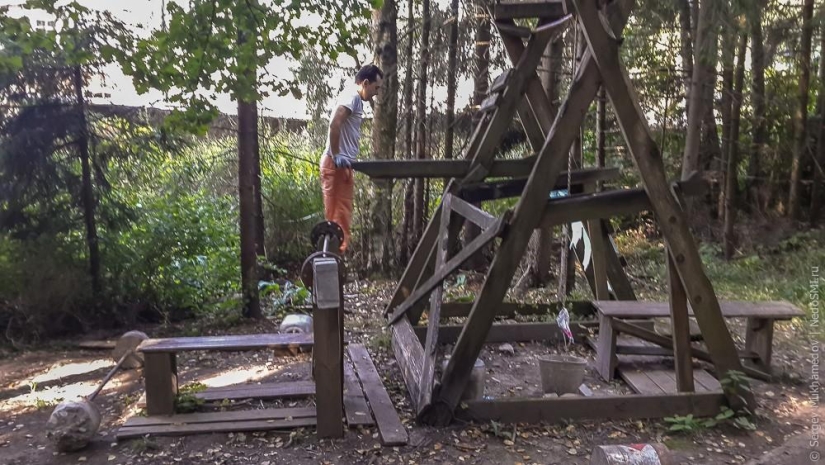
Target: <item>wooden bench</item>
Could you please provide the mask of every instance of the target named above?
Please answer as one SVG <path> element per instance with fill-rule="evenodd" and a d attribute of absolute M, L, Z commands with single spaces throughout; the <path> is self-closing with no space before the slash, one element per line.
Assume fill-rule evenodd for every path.
<path fill-rule="evenodd" d="M 615 301 L 594 301 L 593 304 L 598 313 L 599 323 L 599 333 L 597 343 L 597 371 L 606 381 L 613 378 L 617 365 L 617 338 L 619 333 L 625 333 L 665 348 L 668 352 L 641 348 L 637 351 L 630 347 L 622 347 L 620 353 L 639 355 L 664 355 L 673 350 L 673 339 L 624 321 L 670 317 L 670 303 L 664 302 Z M 770 379 L 770 366 L 772 354 L 773 328 L 775 320 L 785 320 L 806 315 L 803 311 L 787 302 L 776 301 L 758 302 L 732 301 L 719 301 L 723 317 L 728 318 L 747 318 L 747 324 L 744 351 L 740 351 L 740 357 L 744 359 L 747 374 L 764 379 Z M 711 361 L 710 355 L 703 350 L 691 345 L 691 355 L 701 360 Z M 692 309 L 688 306 L 689 315 L 693 315 Z"/>
<path fill-rule="evenodd" d="M 219 336 L 147 339 L 136 349 L 144 354 L 144 372 L 146 395 L 146 409 L 148 415 L 172 415 L 174 411 L 174 403 L 178 388 L 176 353 L 188 351 L 241 351 L 264 350 L 288 351 L 292 353 L 313 348 L 313 334 L 291 333 L 287 334 L 274 334 Z"/>

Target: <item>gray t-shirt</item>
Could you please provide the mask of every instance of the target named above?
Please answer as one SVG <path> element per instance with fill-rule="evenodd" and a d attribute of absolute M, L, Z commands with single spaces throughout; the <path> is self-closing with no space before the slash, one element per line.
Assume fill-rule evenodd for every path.
<path fill-rule="evenodd" d="M 364 112 L 363 102 L 356 89 L 350 88 L 341 93 L 335 101 L 332 107 L 330 115 L 330 125 L 334 118 L 339 106 L 343 106 L 349 109 L 351 113 L 341 127 L 339 144 L 340 154 L 354 160 L 358 157 L 359 150 L 360 130 Z M 337 155 L 331 152 L 331 144 L 329 131 L 324 152 L 325 155 Z"/>

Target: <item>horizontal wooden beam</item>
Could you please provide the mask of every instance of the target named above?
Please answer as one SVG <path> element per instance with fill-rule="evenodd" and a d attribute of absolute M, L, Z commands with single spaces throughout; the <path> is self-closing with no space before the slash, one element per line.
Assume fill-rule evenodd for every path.
<path fill-rule="evenodd" d="M 542 220 L 542 226 L 547 227 L 579 221 L 607 218 L 623 215 L 632 215 L 651 209 L 651 203 L 644 189 L 640 188 L 635 188 L 576 195 L 548 200 Z M 680 181 L 673 183 L 674 189 L 678 190 L 684 194 L 688 193 L 695 194 L 702 191 L 695 186 L 693 181 Z M 681 189 L 684 184 L 685 189 Z"/>
<path fill-rule="evenodd" d="M 473 205 L 455 196 L 451 196 L 451 202 L 450 206 L 453 211 L 470 222 L 481 227 L 483 229 L 488 227 L 496 221 L 496 217 Z"/>
<path fill-rule="evenodd" d="M 533 18 L 545 18 L 549 20 L 554 20 L 562 18 L 566 13 L 564 4 L 564 0 L 546 0 L 544 1 L 514 2 L 514 3 L 497 2 L 491 6 L 492 16 L 496 19 Z"/>
<path fill-rule="evenodd" d="M 556 302 L 545 304 L 526 304 L 514 302 L 504 302 L 498 308 L 497 313 L 497 317 L 512 318 L 517 315 L 546 315 L 556 313 L 564 306 L 562 303 Z M 441 314 L 441 318 L 460 317 L 464 317 L 468 316 L 473 304 L 472 302 L 446 302 L 442 304 Z M 595 307 L 588 301 L 576 301 L 567 303 L 568 310 L 573 315 L 583 317 L 591 316 L 595 314 Z"/>
<path fill-rule="evenodd" d="M 657 418 L 691 414 L 695 417 L 707 417 L 717 415 L 726 401 L 723 393 L 681 393 L 666 395 L 632 395 L 552 398 L 517 398 L 471 401 L 465 401 L 466 407 L 457 409 L 457 416 L 480 422 L 494 421 L 508 423 L 555 423 L 590 419 L 609 420 Z"/>
<path fill-rule="evenodd" d="M 460 192 L 460 196 L 469 202 L 479 202 L 520 196 L 527 181 L 527 178 L 511 180 L 487 182 L 463 186 Z M 598 181 L 611 181 L 619 178 L 620 172 L 619 168 L 589 168 L 572 171 L 570 175 L 570 186 L 578 186 L 589 184 L 594 184 Z M 553 190 L 567 189 L 568 183 L 567 172 L 562 172 L 558 177 L 554 186 Z"/>
<path fill-rule="evenodd" d="M 367 161 L 352 162 L 352 168 L 356 171 L 365 174 L 374 179 L 395 178 L 463 178 L 470 172 L 471 160 L 371 160 Z M 530 156 L 520 159 L 493 160 L 488 177 L 522 177 L 529 176 L 536 156 Z"/>
<path fill-rule="evenodd" d="M 543 341 L 563 341 L 562 334 L 557 323 L 509 323 L 507 324 L 494 324 L 487 336 L 486 343 L 516 342 Z M 464 326 L 462 325 L 441 325 L 439 329 L 438 340 L 440 344 L 449 344 L 456 342 Z M 576 339 L 586 338 L 590 333 L 589 329 L 598 329 L 598 322 L 571 322 L 571 330 Z M 421 340 L 426 336 L 428 327 L 418 326 L 414 328 L 417 337 Z"/>

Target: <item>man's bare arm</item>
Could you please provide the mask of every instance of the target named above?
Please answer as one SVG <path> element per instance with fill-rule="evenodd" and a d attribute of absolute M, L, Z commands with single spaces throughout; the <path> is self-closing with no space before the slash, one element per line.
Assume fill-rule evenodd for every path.
<path fill-rule="evenodd" d="M 340 105 L 337 109 L 330 126 L 330 147 L 331 155 L 336 155 L 340 154 L 340 139 L 341 127 L 352 112 L 346 107 Z"/>

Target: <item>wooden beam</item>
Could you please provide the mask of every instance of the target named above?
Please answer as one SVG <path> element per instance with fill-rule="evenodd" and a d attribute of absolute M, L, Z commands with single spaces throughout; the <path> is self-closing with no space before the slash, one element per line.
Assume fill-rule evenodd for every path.
<path fill-rule="evenodd" d="M 572 84 L 565 104 L 561 107 L 547 140 L 539 156 L 516 209 L 510 226 L 500 245 L 468 320 L 444 372 L 435 408 L 425 421 L 431 424 L 446 424 L 450 422 L 471 374 L 474 362 L 477 358 L 495 317 L 495 307 L 501 303 L 526 248 L 529 238 L 541 219 L 552 185 L 546 181 L 556 179 L 566 162 L 568 152 L 583 122 L 584 117 L 598 90 L 600 78 L 597 67 L 587 52 Z M 629 14 L 629 2 L 620 1 L 610 5 L 617 31 L 621 30 Z"/>
<path fill-rule="evenodd" d="M 642 179 L 670 253 L 674 258 L 679 277 L 683 284 L 714 363 L 723 378 L 729 370 L 742 371 L 742 366 L 733 341 L 725 323 L 713 287 L 705 273 L 685 216 L 666 179 L 661 155 L 652 136 L 626 70 L 620 62 L 617 42 L 607 34 L 599 17 L 599 13 L 594 2 L 573 0 L 583 32 L 601 74 L 610 78 L 602 81 L 611 102 L 621 129 Z M 752 408 L 755 401 L 751 392 L 740 392 Z M 735 395 L 728 399 L 734 407 L 742 404 Z"/>
<path fill-rule="evenodd" d="M 389 314 L 393 308 L 399 305 L 412 294 L 421 273 L 424 269 L 429 258 L 430 253 L 436 244 L 441 216 L 440 214 L 441 208 L 440 204 L 433 214 L 401 278 L 398 283 L 391 299 L 384 312 L 385 316 Z"/>
<path fill-rule="evenodd" d="M 612 288 L 614 297 L 618 300 L 636 300 L 636 296 L 627 274 L 620 260 L 616 250 L 610 238 L 608 231 L 609 224 L 605 219 L 601 219 L 602 229 L 607 246 L 606 255 L 606 268 L 608 279 Z"/>
<path fill-rule="evenodd" d="M 564 16 L 566 12 L 563 0 L 551 0 L 549 1 L 541 1 L 519 2 L 510 3 L 496 2 L 492 7 L 492 15 L 495 20 L 519 18 L 545 18 L 552 20 L 560 18 Z"/>
<path fill-rule="evenodd" d="M 673 351 L 673 343 L 672 339 L 658 334 L 654 332 L 623 321 L 615 318 L 611 318 L 613 327 L 616 331 L 628 334 L 669 349 Z M 744 367 L 739 370 L 755 379 L 759 379 L 765 381 L 771 381 L 770 375 L 761 371 L 747 367 Z M 690 346 L 690 352 L 691 356 L 704 361 L 712 363 L 713 359 L 709 353 L 693 346 Z M 734 348 L 733 356 L 739 360 L 739 351 Z M 720 378 L 722 374 L 720 371 Z"/>
<path fill-rule="evenodd" d="M 428 330 L 424 345 L 422 372 L 419 384 L 419 395 L 417 406 L 418 412 L 430 405 L 432 398 L 437 357 L 440 314 L 443 292 L 443 280 L 435 288 L 430 297 L 430 304 L 428 316 Z M 440 235 L 436 253 L 435 269 L 441 269 L 444 265 L 448 256 L 450 243 L 451 221 L 453 214 L 453 200 L 460 201 L 449 194 L 445 194 L 442 201 L 442 214 Z"/>
<path fill-rule="evenodd" d="M 424 357 L 422 344 L 416 336 L 412 326 L 407 318 L 402 318 L 392 326 L 390 330 L 392 334 L 391 341 L 394 357 L 397 362 L 411 399 L 415 409 L 419 396 L 419 385 L 421 377 L 422 367 L 422 362 Z"/>
<path fill-rule="evenodd" d="M 497 308 L 496 317 L 512 318 L 518 315 L 547 315 L 558 312 L 565 304 L 557 302 L 552 302 L 548 304 L 527 304 L 512 302 L 503 302 Z M 442 304 L 441 315 L 442 319 L 453 317 L 464 317 L 468 316 L 472 308 L 473 302 L 446 302 Z M 571 315 L 585 317 L 594 315 L 597 312 L 590 302 L 586 301 L 573 301 L 566 304 Z"/>
<path fill-rule="evenodd" d="M 453 160 L 376 160 L 353 162 L 352 166 L 354 170 L 365 174 L 374 179 L 401 178 L 463 178 L 471 172 L 471 162 L 467 160 L 455 159 Z M 488 176 L 495 177 L 522 177 L 530 174 L 535 157 L 527 157 L 519 159 L 508 159 L 492 160 Z"/>
<path fill-rule="evenodd" d="M 483 229 L 488 227 L 496 221 L 496 217 L 473 205 L 457 197 L 451 197 L 451 207 L 453 211 L 470 222 L 479 226 Z"/>
<path fill-rule="evenodd" d="M 725 396 L 720 393 L 682 393 L 667 395 L 632 395 L 581 397 L 571 397 L 548 399 L 541 398 L 535 399 L 515 398 L 473 401 L 465 401 L 467 408 L 459 412 L 460 416 L 480 422 L 494 421 L 508 423 L 556 423 L 591 419 L 608 420 L 656 418 L 691 414 L 697 417 L 707 417 L 716 415 L 725 404 Z"/>
<path fill-rule="evenodd" d="M 361 344 L 348 345 L 347 349 L 357 375 L 360 380 L 374 418 L 382 444 L 386 446 L 393 446 L 406 445 L 408 441 L 408 434 L 400 419 L 366 348 Z"/>
<path fill-rule="evenodd" d="M 491 181 L 463 186 L 460 192 L 461 198 L 472 203 L 520 196 L 527 182 L 527 178 L 502 181 Z M 590 182 L 614 180 L 618 178 L 620 173 L 619 168 L 588 168 L 570 172 L 571 186 L 578 186 Z M 567 172 L 561 172 L 552 189 L 557 190 L 567 188 Z"/>
<path fill-rule="evenodd" d="M 607 255 L 609 246 L 606 242 L 606 233 L 600 218 L 596 219 L 588 220 L 586 224 L 591 247 L 591 263 L 593 271 L 593 293 L 597 300 L 607 300 L 611 297 L 608 292 Z M 586 193 L 595 193 L 595 184 L 586 184 L 584 187 Z"/>
<path fill-rule="evenodd" d="M 505 324 L 494 324 L 487 336 L 485 343 L 517 342 L 544 341 L 553 342 L 563 342 L 563 337 L 557 323 L 507 323 Z M 464 325 L 440 325 L 439 330 L 439 344 L 451 344 L 457 340 Z M 573 321 L 570 326 L 575 338 L 586 338 L 597 326 L 597 322 Z M 425 338 L 428 329 L 422 326 L 418 326 L 413 328 L 419 340 Z"/>
<path fill-rule="evenodd" d="M 695 389 L 693 375 L 692 360 L 690 350 L 690 328 L 686 297 L 684 288 L 679 280 L 672 255 L 666 254 L 670 300 L 670 308 L 672 327 L 672 339 L 674 350 L 674 358 L 677 387 L 679 392 L 693 392 Z"/>
<path fill-rule="evenodd" d="M 418 288 L 414 292 L 407 300 L 395 309 L 388 321 L 389 324 L 396 322 L 411 308 L 421 299 L 429 295 L 431 291 L 453 272 L 456 270 L 476 252 L 493 240 L 501 233 L 508 221 L 509 215 L 505 214 L 504 216 L 496 220 L 496 222 L 475 239 L 464 247 L 459 253 L 444 264 L 440 269 L 436 270 L 432 277 L 430 278 Z"/>

